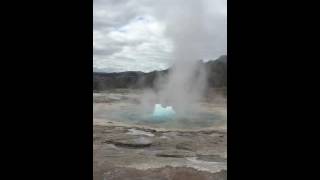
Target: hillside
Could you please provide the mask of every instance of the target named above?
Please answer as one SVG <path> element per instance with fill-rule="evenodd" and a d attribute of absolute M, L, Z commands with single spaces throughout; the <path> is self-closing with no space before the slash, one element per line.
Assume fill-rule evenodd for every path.
<path fill-rule="evenodd" d="M 99 91 L 116 88 L 154 88 L 154 83 L 157 78 L 166 76 L 171 69 L 161 71 L 155 71 L 147 73 L 136 71 L 131 71 L 115 73 L 109 73 L 93 72 L 93 91 Z M 201 68 L 205 68 L 208 75 L 208 83 L 209 87 L 214 88 L 227 88 L 227 55 L 217 58 L 219 59 L 209 61 L 198 67 Z"/>

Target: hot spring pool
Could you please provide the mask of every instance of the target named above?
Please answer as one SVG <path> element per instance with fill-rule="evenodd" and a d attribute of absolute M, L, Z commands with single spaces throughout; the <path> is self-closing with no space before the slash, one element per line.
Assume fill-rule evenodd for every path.
<path fill-rule="evenodd" d="M 153 111 L 153 107 L 148 108 L 142 110 L 139 104 L 129 103 L 114 103 L 110 104 L 104 103 L 93 103 L 93 118 L 102 120 L 118 122 L 135 125 L 147 126 L 155 128 L 176 129 L 199 129 L 213 127 L 225 128 L 226 124 L 227 117 L 226 116 L 226 109 L 223 107 L 211 104 L 202 104 L 197 112 L 189 112 L 181 116 L 178 115 L 170 119 L 158 121 L 152 117 Z"/>

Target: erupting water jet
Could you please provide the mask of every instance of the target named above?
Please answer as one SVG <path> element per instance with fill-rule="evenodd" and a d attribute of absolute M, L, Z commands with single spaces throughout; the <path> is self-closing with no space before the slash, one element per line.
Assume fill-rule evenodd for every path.
<path fill-rule="evenodd" d="M 154 120 L 165 120 L 172 119 L 176 113 L 171 106 L 164 107 L 163 108 L 161 104 L 155 104 L 155 105 L 152 117 L 153 117 Z"/>

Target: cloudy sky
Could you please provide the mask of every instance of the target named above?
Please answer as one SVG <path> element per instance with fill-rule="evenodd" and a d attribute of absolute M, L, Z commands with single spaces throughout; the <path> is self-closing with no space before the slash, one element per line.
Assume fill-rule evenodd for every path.
<path fill-rule="evenodd" d="M 113 72 L 126 71 L 142 71 L 147 72 L 155 70 L 165 69 L 178 59 L 214 59 L 219 56 L 227 53 L 227 0 L 93 0 L 93 71 Z"/>

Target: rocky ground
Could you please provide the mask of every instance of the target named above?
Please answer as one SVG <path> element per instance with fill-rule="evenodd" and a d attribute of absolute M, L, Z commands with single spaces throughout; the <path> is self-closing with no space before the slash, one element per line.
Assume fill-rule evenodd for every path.
<path fill-rule="evenodd" d="M 93 153 L 94 179 L 106 179 L 110 180 L 123 179 L 164 179 L 168 180 L 179 179 L 189 180 L 198 179 L 226 179 L 226 171 L 220 170 L 226 170 L 227 166 L 226 162 L 227 158 L 226 152 L 227 136 L 226 132 L 210 131 L 202 131 L 198 132 L 194 131 L 157 131 L 153 129 L 134 128 L 122 126 L 102 126 L 94 125 Z"/>
<path fill-rule="evenodd" d="M 93 132 L 93 162 L 94 180 L 220 180 L 227 178 L 227 153 L 226 149 L 227 143 L 227 134 L 226 130 L 207 129 L 197 130 L 172 130 L 139 126 L 128 125 L 116 122 L 98 119 L 94 117 Z"/>

